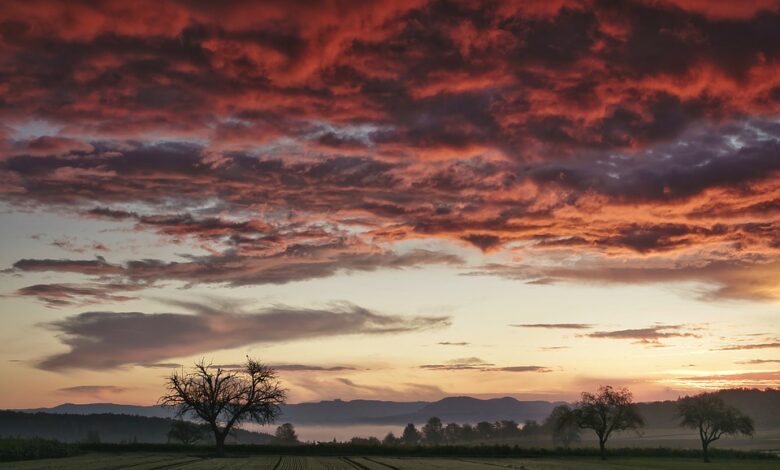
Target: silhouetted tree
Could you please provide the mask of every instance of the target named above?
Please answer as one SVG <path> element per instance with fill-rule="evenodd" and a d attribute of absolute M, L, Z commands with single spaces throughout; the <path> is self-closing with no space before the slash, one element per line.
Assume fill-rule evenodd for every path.
<path fill-rule="evenodd" d="M 518 436 L 520 432 L 518 423 L 512 420 L 502 420 L 495 423 L 495 437 L 508 438 Z"/>
<path fill-rule="evenodd" d="M 749 436 L 753 434 L 754 428 L 752 419 L 734 407 L 726 404 L 721 397 L 711 393 L 706 393 L 681 399 L 678 404 L 678 413 L 681 418 L 681 426 L 698 430 L 702 445 L 704 462 L 710 462 L 708 450 L 710 444 L 724 435 L 732 435 L 741 434 Z"/>
<path fill-rule="evenodd" d="M 580 429 L 577 425 L 574 415 L 571 409 L 568 405 L 559 405 L 554 408 L 551 413 L 545 421 L 542 427 L 550 431 L 554 445 L 562 447 L 568 447 L 574 443 L 579 442 L 580 438 Z"/>
<path fill-rule="evenodd" d="M 494 427 L 492 423 L 484 421 L 477 423 L 475 429 L 475 433 L 478 439 L 492 439 L 494 432 Z"/>
<path fill-rule="evenodd" d="M 286 390 L 281 388 L 274 370 L 248 357 L 245 366 L 239 370 L 226 370 L 220 367 L 215 368 L 201 360 L 189 373 L 183 370 L 173 372 L 167 380 L 167 393 L 159 400 L 162 405 L 176 407 L 178 417 L 190 414 L 205 422 L 214 434 L 218 456 L 224 455 L 224 442 L 234 425 L 246 420 L 264 424 L 272 423 L 280 412 L 279 405 L 286 401 Z"/>
<path fill-rule="evenodd" d="M 294 427 L 291 423 L 285 423 L 276 428 L 274 439 L 275 443 L 285 445 L 289 445 L 298 444 L 299 440 Z"/>
<path fill-rule="evenodd" d="M 460 432 L 460 439 L 464 441 L 471 441 L 475 439 L 476 435 L 476 431 L 471 424 L 466 423 L 461 427 Z"/>
<path fill-rule="evenodd" d="M 443 430 L 443 425 L 441 421 L 438 417 L 431 417 L 422 429 L 423 438 L 425 442 L 430 445 L 438 445 L 442 443 L 444 435 Z"/>
<path fill-rule="evenodd" d="M 384 438 L 381 444 L 389 446 L 393 446 L 398 444 L 399 440 L 392 432 L 389 432 Z"/>
<path fill-rule="evenodd" d="M 448 423 L 444 428 L 443 433 L 444 437 L 444 441 L 449 444 L 452 444 L 462 439 L 462 428 L 456 423 Z"/>
<path fill-rule="evenodd" d="M 421 435 L 413 423 L 408 423 L 404 430 L 401 438 L 401 442 L 406 445 L 417 445 L 421 439 Z"/>
<path fill-rule="evenodd" d="M 188 421 L 180 420 L 176 420 L 172 425 L 170 430 L 167 435 L 168 441 L 177 441 L 187 445 L 192 445 L 203 438 L 204 430 L 203 426 Z"/>
<path fill-rule="evenodd" d="M 519 434 L 525 437 L 533 437 L 537 436 L 543 432 L 542 426 L 534 420 L 527 420 L 524 424 L 522 429 Z"/>
<path fill-rule="evenodd" d="M 633 402 L 632 392 L 625 388 L 616 389 L 610 386 L 604 386 L 599 388 L 596 394 L 585 392 L 581 393 L 581 399 L 572 411 L 573 416 L 565 419 L 573 419 L 579 428 L 592 429 L 598 436 L 601 459 L 606 460 L 606 443 L 612 433 L 637 428 L 644 426 L 644 421 Z"/>

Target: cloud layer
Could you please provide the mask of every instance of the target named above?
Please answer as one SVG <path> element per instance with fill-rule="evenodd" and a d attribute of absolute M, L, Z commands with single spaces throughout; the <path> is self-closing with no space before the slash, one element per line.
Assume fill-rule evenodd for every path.
<path fill-rule="evenodd" d="M 80 246 L 59 238 L 54 243 L 68 253 L 98 251 L 105 259 L 20 259 L 11 271 L 24 274 L 46 271 L 77 273 L 90 277 L 82 283 L 33 284 L 16 291 L 54 307 L 129 300 L 145 288 L 167 282 L 236 286 L 313 280 L 337 274 L 440 264 L 459 267 L 465 261 L 447 252 L 398 250 L 397 242 L 422 239 L 444 241 L 488 254 L 507 252 L 506 263 L 487 264 L 474 272 L 537 283 L 695 283 L 694 294 L 705 300 L 777 301 L 780 195 L 780 8 L 776 2 L 625 1 L 473 2 L 462 4 L 428 1 L 342 3 L 253 2 L 205 3 L 103 2 L 37 0 L 0 5 L 0 119 L 0 200 L 14 209 L 42 209 L 154 234 L 170 245 L 193 243 L 210 254 L 178 260 L 116 259 L 104 243 Z"/>
<path fill-rule="evenodd" d="M 379 314 L 351 304 L 334 304 L 330 309 L 300 309 L 278 306 L 252 312 L 243 311 L 234 305 L 187 303 L 178 302 L 179 306 L 187 309 L 192 313 L 86 312 L 42 325 L 56 332 L 63 344 L 69 347 L 69 351 L 46 358 L 39 363 L 39 367 L 46 370 L 60 370 L 74 368 L 101 370 L 136 364 L 143 365 L 163 360 L 260 343 L 268 343 L 353 334 L 397 334 L 447 326 L 450 320 L 446 317 L 402 317 Z"/>

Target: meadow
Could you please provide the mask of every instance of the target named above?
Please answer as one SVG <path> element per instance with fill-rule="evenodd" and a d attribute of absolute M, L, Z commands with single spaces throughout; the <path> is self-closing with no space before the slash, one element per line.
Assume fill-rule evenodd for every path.
<path fill-rule="evenodd" d="M 129 468 L 136 470 L 176 469 L 267 470 L 408 470 L 438 469 L 469 470 L 494 470 L 498 468 L 531 470 L 598 469 L 698 469 L 721 470 L 737 468 L 751 470 L 778 469 L 778 460 L 765 460 L 723 459 L 707 464 L 692 458 L 640 457 L 619 457 L 603 462 L 594 457 L 505 459 L 491 458 L 461 458 L 358 456 L 353 457 L 268 455 L 238 456 L 219 459 L 194 455 L 147 453 L 90 453 L 81 456 L 9 463 L 3 464 L 3 468 L 11 470 L 44 470 L 51 469 L 74 470 L 107 470 Z"/>

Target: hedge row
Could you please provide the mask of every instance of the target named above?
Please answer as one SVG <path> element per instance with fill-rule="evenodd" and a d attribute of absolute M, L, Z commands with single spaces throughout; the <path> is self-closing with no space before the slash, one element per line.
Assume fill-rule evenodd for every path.
<path fill-rule="evenodd" d="M 358 456 L 362 455 L 432 457 L 507 457 L 520 458 L 565 457 L 599 457 L 599 450 L 595 448 L 533 448 L 504 445 L 480 445 L 476 446 L 458 445 L 428 446 L 383 446 L 357 445 L 349 443 L 329 443 L 322 443 L 281 446 L 277 445 L 226 445 L 226 452 L 234 454 L 338 456 Z M 116 451 L 129 452 L 135 451 L 152 452 L 187 452 L 191 454 L 206 454 L 213 453 L 213 447 L 205 446 L 186 446 L 175 444 L 145 444 L 141 443 L 121 444 L 80 444 L 82 450 L 108 452 Z M 701 450 L 658 447 L 656 448 L 620 448 L 608 449 L 608 456 L 635 457 L 657 457 L 702 458 Z M 710 448 L 710 456 L 714 458 L 741 459 L 779 459 L 778 455 L 763 452 Z"/>
<path fill-rule="evenodd" d="M 0 438 L 0 461 L 11 461 L 66 457 L 78 454 L 82 452 L 78 445 L 63 443 L 59 441 L 40 439 Z"/>

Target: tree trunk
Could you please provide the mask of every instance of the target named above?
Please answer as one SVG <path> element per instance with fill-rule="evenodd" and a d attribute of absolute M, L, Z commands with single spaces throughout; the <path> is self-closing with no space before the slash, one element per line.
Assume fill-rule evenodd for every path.
<path fill-rule="evenodd" d="M 221 432 L 215 431 L 216 451 L 218 457 L 224 457 L 224 445 L 226 434 Z"/>
<path fill-rule="evenodd" d="M 599 440 L 600 454 L 602 460 L 606 460 L 606 454 L 605 445 L 605 441 L 601 439 Z"/>
<path fill-rule="evenodd" d="M 709 442 L 705 441 L 702 442 L 703 454 L 703 461 L 709 463 L 710 461 L 708 451 Z"/>

